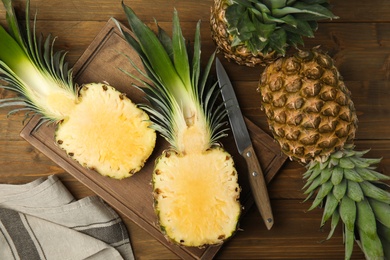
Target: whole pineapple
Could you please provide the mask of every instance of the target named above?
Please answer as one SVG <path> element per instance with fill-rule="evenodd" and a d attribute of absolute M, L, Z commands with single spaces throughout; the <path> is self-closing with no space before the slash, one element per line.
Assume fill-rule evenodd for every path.
<path fill-rule="evenodd" d="M 151 116 L 153 123 L 152 128 L 156 129 L 170 144 L 170 148 L 164 151 L 160 157 L 156 159 L 152 178 L 154 201 L 154 206 L 158 219 L 160 228 L 169 240 L 180 245 L 198 247 L 205 245 L 219 244 L 233 235 L 237 228 L 241 208 L 239 200 L 240 190 L 237 173 L 232 156 L 216 142 L 223 136 L 226 129 L 223 121 L 226 114 L 223 102 L 218 104 L 219 89 L 216 83 L 209 84 L 208 76 L 215 54 L 211 56 L 202 74 L 201 63 L 200 22 L 196 27 L 193 57 L 189 57 L 181 29 L 177 12 L 174 12 L 172 38 L 159 26 L 157 35 L 139 19 L 130 7 L 123 5 L 128 20 L 135 37 L 123 31 L 123 33 L 128 42 L 139 54 L 147 71 L 144 75 L 145 80 L 137 78 L 151 106 L 142 106 Z"/>
<path fill-rule="evenodd" d="M 329 9 L 328 0 L 315 1 L 298 0 L 276 0 L 214 0 L 214 4 L 212 8 L 210 21 L 212 34 L 212 37 L 218 48 L 224 55 L 227 59 L 235 61 L 238 65 L 254 66 L 259 64 L 265 65 L 273 61 L 280 56 L 284 56 L 288 47 L 293 46 L 303 45 L 303 37 L 314 37 L 314 33 L 318 26 L 317 21 L 323 19 L 331 19 L 336 18 Z"/>
<path fill-rule="evenodd" d="M 26 2 L 26 18 L 19 24 L 11 0 L 2 0 L 6 11 L 6 16 L 9 27 L 8 31 L 0 25 L 0 87 L 15 92 L 20 96 L 6 99 L 0 99 L 0 107 L 17 107 L 9 113 L 21 111 L 28 111 L 26 117 L 32 114 L 41 114 L 41 125 L 45 122 L 55 124 L 55 141 L 66 153 L 84 167 L 91 169 L 105 176 L 120 179 L 131 176 L 142 168 L 154 149 L 156 138 L 156 132 L 150 127 L 151 123 L 147 114 L 122 93 L 104 83 L 90 83 L 80 87 L 73 82 L 72 72 L 65 60 L 65 52 L 53 50 L 54 40 L 50 35 L 46 38 L 35 36 L 35 19 L 34 27 L 30 29 L 29 1 Z"/>
<path fill-rule="evenodd" d="M 307 165 L 307 172 L 303 175 L 307 181 L 304 187 L 308 200 L 313 194 L 317 194 L 310 209 L 314 209 L 322 203 L 325 203 L 321 227 L 331 217 L 331 230 L 328 239 L 332 236 L 334 230 L 340 218 L 344 224 L 345 244 L 345 256 L 347 260 L 351 257 L 354 240 L 359 244 L 368 259 L 382 259 L 387 254 L 390 247 L 390 194 L 380 181 L 389 180 L 388 176 L 376 172 L 372 165 L 378 163 L 381 159 L 367 159 L 362 157 L 367 151 L 359 152 L 354 150 L 353 141 L 357 126 L 357 116 L 349 91 L 344 84 L 342 79 L 330 56 L 320 51 L 318 47 L 308 51 L 298 51 L 295 55 L 282 58 L 267 66 L 261 77 L 258 90 L 261 94 L 263 108 L 274 137 L 280 145 L 283 152 L 291 158 Z"/>

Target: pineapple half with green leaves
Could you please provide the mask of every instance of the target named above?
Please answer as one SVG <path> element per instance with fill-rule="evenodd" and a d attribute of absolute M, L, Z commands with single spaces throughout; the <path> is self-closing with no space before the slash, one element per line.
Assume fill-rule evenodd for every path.
<path fill-rule="evenodd" d="M 277 60 L 266 67 L 261 77 L 258 88 L 262 99 L 262 105 L 268 120 L 269 125 L 275 139 L 280 145 L 283 152 L 291 158 L 307 165 L 307 170 L 304 176 L 306 183 L 304 187 L 308 199 L 315 195 L 310 211 L 324 203 L 321 227 L 326 221 L 331 220 L 331 229 L 328 239 L 331 237 L 340 219 L 343 223 L 345 246 L 345 259 L 350 259 L 355 239 L 368 259 L 390 259 L 390 195 L 389 188 L 383 181 L 390 180 L 390 177 L 376 171 L 374 165 L 380 162 L 380 159 L 374 159 L 362 158 L 368 151 L 355 151 L 352 143 L 357 129 L 357 118 L 350 92 L 345 85 L 331 57 L 317 47 L 309 51 L 299 51 L 295 54 Z"/>
<path fill-rule="evenodd" d="M 155 211 L 157 215 L 160 228 L 169 240 L 179 245 L 197 247 L 205 245 L 219 244 L 233 235 L 236 231 L 241 210 L 241 206 L 239 200 L 240 190 L 237 173 L 232 156 L 216 142 L 225 135 L 226 123 L 223 121 L 226 113 L 223 103 L 218 102 L 219 89 L 216 83 L 209 84 L 208 76 L 215 54 L 211 56 L 203 73 L 201 73 L 201 59 L 200 22 L 196 28 L 193 56 L 191 62 L 187 51 L 185 41 L 181 29 L 177 12 L 174 12 L 172 38 L 159 26 L 157 35 L 139 19 L 131 8 L 123 4 L 124 9 L 131 29 L 135 37 L 123 31 L 123 35 L 131 46 L 139 53 L 147 73 L 143 73 L 145 78 L 135 77 L 140 83 L 140 88 L 146 93 L 146 97 L 151 105 L 142 107 L 150 114 L 153 123 L 152 128 L 159 132 L 169 143 L 170 147 L 164 151 L 160 157 L 156 159 L 152 179 Z M 135 75 L 128 73 L 131 78 Z"/>
<path fill-rule="evenodd" d="M 87 84 L 79 88 L 73 81 L 72 72 L 65 61 L 65 53 L 61 51 L 55 52 L 53 47 L 54 41 L 50 35 L 45 39 L 36 37 L 35 20 L 33 29 L 29 29 L 29 0 L 26 5 L 26 24 L 19 24 L 15 15 L 11 0 L 3 0 L 9 27 L 9 33 L 0 25 L 0 72 L 1 88 L 17 92 L 19 96 L 6 99 L 0 99 L 0 107 L 17 106 L 10 113 L 27 110 L 27 117 L 31 114 L 42 114 L 43 122 L 56 123 L 55 139 L 58 146 L 65 150 L 68 155 L 85 167 L 95 170 L 101 174 L 119 179 L 130 176 L 141 169 L 155 147 L 156 133 L 150 126 L 150 121 L 148 115 L 123 94 L 106 84 L 96 83 Z"/>
<path fill-rule="evenodd" d="M 277 58 L 285 55 L 289 46 L 297 47 L 304 44 L 303 37 L 314 37 L 314 33 L 318 27 L 317 21 L 323 19 L 332 19 L 337 18 L 329 9 L 329 5 L 327 0 L 214 0 L 214 4 L 212 8 L 210 21 L 212 34 L 212 37 L 218 48 L 224 55 L 227 59 L 235 61 L 238 65 L 254 66 L 259 64 L 265 65 L 273 61 Z"/>

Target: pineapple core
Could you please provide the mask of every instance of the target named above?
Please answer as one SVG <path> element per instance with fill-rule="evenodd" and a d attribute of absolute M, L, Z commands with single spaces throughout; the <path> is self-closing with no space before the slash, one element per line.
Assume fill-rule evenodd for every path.
<path fill-rule="evenodd" d="M 101 174 L 115 178 L 120 179 L 131 176 L 142 168 L 146 160 L 150 155 L 154 149 L 156 138 L 155 131 L 149 127 L 151 123 L 147 114 L 140 109 L 121 93 L 109 86 L 101 84 L 90 84 L 83 87 L 80 92 L 79 102 L 71 112 L 69 116 L 60 123 L 56 132 L 56 139 L 59 146 L 68 152 L 67 154 L 84 166 L 97 171 Z"/>
<path fill-rule="evenodd" d="M 178 144 L 180 144 L 179 149 L 180 152 L 185 153 L 195 153 L 204 151 L 210 146 L 209 141 L 210 140 L 209 136 L 205 127 L 201 127 L 197 124 L 195 124 L 186 128 L 180 132 Z"/>
<path fill-rule="evenodd" d="M 49 93 L 46 97 L 46 102 L 41 102 L 39 100 L 35 103 L 42 107 L 42 110 L 47 112 L 44 113 L 51 118 L 62 119 L 67 117 L 75 107 L 77 103 L 77 97 L 74 96 L 73 93 L 60 89 L 56 89 L 55 91 Z"/>

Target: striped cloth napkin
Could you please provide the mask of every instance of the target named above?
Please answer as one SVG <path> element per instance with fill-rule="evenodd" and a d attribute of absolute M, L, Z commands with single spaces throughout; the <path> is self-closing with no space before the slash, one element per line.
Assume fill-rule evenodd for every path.
<path fill-rule="evenodd" d="M 26 259 L 30 260 L 41 259 L 68 259 L 72 260 L 83 259 L 114 259 L 134 259 L 134 257 L 126 227 L 116 212 L 97 196 L 90 196 L 77 201 L 61 182 L 57 176 L 53 175 L 46 178 L 40 178 L 32 182 L 22 185 L 0 184 L 0 260 L 17 259 Z"/>

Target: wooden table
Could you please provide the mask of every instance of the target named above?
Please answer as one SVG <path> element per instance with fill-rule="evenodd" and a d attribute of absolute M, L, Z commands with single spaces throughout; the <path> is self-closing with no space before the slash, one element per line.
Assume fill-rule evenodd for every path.
<path fill-rule="evenodd" d="M 332 1 L 333 11 L 341 19 L 321 22 L 314 39 L 305 39 L 307 47 L 320 45 L 332 55 L 352 94 L 359 118 L 359 127 L 356 140 L 357 149 L 372 149 L 367 156 L 383 158 L 378 170 L 390 175 L 390 100 L 390 2 L 378 0 L 364 1 Z M 343 259 L 344 251 L 340 226 L 330 241 L 324 241 L 329 231 L 329 224 L 320 230 L 322 210 L 318 209 L 306 213 L 311 201 L 303 203 L 302 180 L 303 167 L 295 162 L 287 162 L 269 186 L 269 191 L 275 217 L 275 224 L 271 231 L 267 231 L 264 225 L 259 219 L 259 213 L 254 206 L 242 219 L 240 226 L 242 230 L 224 245 L 217 255 L 217 259 Z M 72 66 L 111 16 L 126 24 L 126 20 L 119 1 L 105 0 L 86 1 L 31 0 L 32 11 L 38 10 L 37 30 L 45 34 L 50 33 L 58 36 L 56 47 L 69 51 L 68 60 Z M 91 191 L 20 137 L 24 115 L 20 113 L 7 118 L 8 109 L 0 109 L 0 183 L 20 184 L 32 181 L 39 177 L 56 174 L 77 198 L 93 195 Z M 174 7 L 178 10 L 186 39 L 192 39 L 196 22 L 202 20 L 202 52 L 204 59 L 213 51 L 215 47 L 210 37 L 209 20 L 211 0 L 188 1 L 144 0 L 126 1 L 146 23 L 153 23 L 155 17 L 161 26 L 170 32 L 172 15 Z M 264 114 L 260 109 L 260 99 L 256 91 L 257 83 L 262 68 L 246 68 L 229 63 L 227 69 L 234 83 L 243 112 L 248 118 L 265 131 L 268 129 Z M 130 220 L 124 217 L 130 234 L 136 259 L 177 259 L 175 255 Z M 352 259 L 364 259 L 363 255 L 356 245 Z M 1 5 L 0 12 L 0 23 L 5 26 L 5 12 Z M 0 89 L 0 98 L 10 97 L 15 94 Z M 18 0 L 16 6 L 24 6 L 24 1 Z"/>

